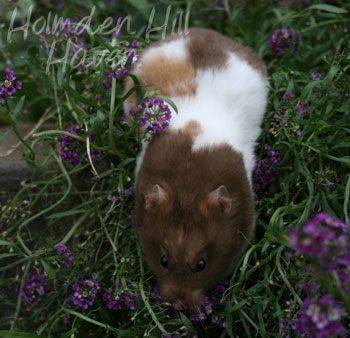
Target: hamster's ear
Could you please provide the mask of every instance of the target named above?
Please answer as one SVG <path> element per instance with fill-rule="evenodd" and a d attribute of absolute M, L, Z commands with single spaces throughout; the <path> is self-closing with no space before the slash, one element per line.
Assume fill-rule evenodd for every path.
<path fill-rule="evenodd" d="M 156 184 L 152 187 L 151 191 L 145 194 L 145 209 L 149 211 L 153 209 L 157 206 L 164 203 L 168 202 L 169 198 L 168 194 L 162 187 L 157 184 Z"/>
<path fill-rule="evenodd" d="M 210 205 L 214 205 L 215 207 L 219 207 L 222 213 L 227 214 L 231 213 L 232 207 L 232 200 L 229 196 L 229 194 L 227 188 L 223 185 L 220 186 L 220 187 L 210 192 L 208 196 L 208 200 L 207 200 Z"/>

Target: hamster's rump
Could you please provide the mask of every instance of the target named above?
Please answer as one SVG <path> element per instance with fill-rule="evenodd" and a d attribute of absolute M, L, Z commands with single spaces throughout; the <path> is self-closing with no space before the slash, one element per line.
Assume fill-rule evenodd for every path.
<path fill-rule="evenodd" d="M 254 145 L 259 134 L 267 100 L 267 83 L 265 66 L 250 48 L 245 47 L 213 31 L 202 29 L 190 29 L 189 31 L 174 35 L 153 44 L 145 49 L 132 71 L 140 76 L 151 88 L 156 88 L 160 94 L 171 98 L 177 106 L 178 114 L 173 111 L 169 126 L 164 133 L 154 136 L 150 144 L 145 144 L 137 159 L 136 178 L 136 202 L 135 219 L 145 260 L 159 282 L 162 297 L 179 309 L 197 306 L 203 302 L 205 292 L 230 269 L 232 263 L 242 252 L 246 246 L 254 228 L 254 208 L 251 177 L 254 166 Z M 124 106 L 126 113 L 136 106 L 136 96 L 130 96 Z M 133 81 L 129 78 L 126 82 L 126 91 L 132 87 Z"/>

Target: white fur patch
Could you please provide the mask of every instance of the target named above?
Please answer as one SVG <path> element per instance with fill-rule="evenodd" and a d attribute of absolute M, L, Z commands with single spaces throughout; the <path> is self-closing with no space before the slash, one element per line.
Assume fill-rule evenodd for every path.
<path fill-rule="evenodd" d="M 183 37 L 167 42 L 163 42 L 161 45 L 147 49 L 142 55 L 139 62 L 137 64 L 138 68 L 142 67 L 142 63 L 145 62 L 151 61 L 157 58 L 157 56 L 161 55 L 171 59 L 176 58 L 174 59 L 186 60 L 187 56 L 187 52 L 186 43 L 188 38 Z"/>
<path fill-rule="evenodd" d="M 259 136 L 267 101 L 267 80 L 263 80 L 260 74 L 234 54 L 230 52 L 229 64 L 227 68 L 216 70 L 211 69 L 198 71 L 196 79 L 198 85 L 196 97 L 186 98 L 172 98 L 179 109 L 179 114 L 173 113 L 169 128 L 174 129 L 183 128 L 190 119 L 200 122 L 202 132 L 196 140 L 193 146 L 194 151 L 201 148 L 226 143 L 230 144 L 234 149 L 242 153 L 246 169 L 250 180 L 255 165 L 254 154 L 255 139 Z"/>

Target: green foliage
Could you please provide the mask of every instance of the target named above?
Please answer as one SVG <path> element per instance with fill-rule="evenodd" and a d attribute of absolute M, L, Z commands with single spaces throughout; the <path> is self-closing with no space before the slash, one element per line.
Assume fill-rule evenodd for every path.
<path fill-rule="evenodd" d="M 187 329 L 191 337 L 281 337 L 280 319 L 299 317 L 301 301 L 307 297 L 298 285 L 313 278 L 305 267 L 306 259 L 294 256 L 287 237 L 293 228 L 301 228 L 321 210 L 347 223 L 350 212 L 350 99 L 349 63 L 350 51 L 348 35 L 350 6 L 342 1 L 333 1 L 331 6 L 313 1 L 311 6 L 303 8 L 301 0 L 287 6 L 270 1 L 222 1 L 221 5 L 209 0 L 187 1 L 148 0 L 110 1 L 41 1 L 35 2 L 31 23 L 50 12 L 66 18 L 88 16 L 95 5 L 93 20 L 82 36 L 74 37 L 74 29 L 79 29 L 77 22 L 72 22 L 68 36 L 62 28 L 58 36 L 51 34 L 37 35 L 30 31 L 25 41 L 21 32 L 12 32 L 12 43 L 6 43 L 6 30 L 0 30 L 0 72 L 7 67 L 15 70 L 24 87 L 5 104 L 0 100 L 0 116 L 11 122 L 13 130 L 28 149 L 23 156 L 34 169 L 42 168 L 33 181 L 27 182 L 8 204 L 1 206 L 0 228 L 2 235 L 0 242 L 0 301 L 10 309 L 11 317 L 0 319 L 0 337 L 82 337 L 89 334 L 98 337 L 159 337 L 166 332 L 184 337 Z M 157 304 L 152 298 L 155 280 L 143 266 L 142 256 L 130 215 L 133 208 L 133 196 L 126 192 L 133 187 L 135 160 L 141 146 L 139 129 L 119 123 L 123 116 L 123 102 L 134 92 L 139 99 L 142 84 L 136 76 L 132 76 L 135 86 L 125 95 L 123 82 L 108 76 L 115 61 L 117 69 L 130 66 L 127 54 L 133 41 L 137 40 L 142 49 L 146 47 L 149 18 L 154 5 L 155 10 L 152 28 L 163 26 L 169 9 L 167 34 L 171 33 L 173 20 L 190 10 L 189 26 L 211 28 L 253 48 L 268 66 L 270 91 L 269 102 L 259 143 L 269 145 L 283 157 L 281 174 L 275 177 L 275 181 L 256 192 L 256 233 L 230 280 L 230 285 L 223 298 L 214 300 L 222 303 L 215 315 L 226 327 L 220 328 L 208 320 L 196 325 L 184 314 L 176 318 L 168 317 L 168 308 Z M 110 310 L 99 294 L 92 306 L 85 310 L 71 303 L 72 286 L 87 279 L 94 279 L 101 285 L 101 292 L 122 290 L 141 297 L 134 309 Z M 293 55 L 289 54 L 280 59 L 274 56 L 268 45 L 272 33 L 279 28 L 291 28 L 300 35 L 300 53 Z M 46 295 L 29 305 L 21 298 L 20 288 L 24 286 L 31 270 L 45 275 L 49 286 Z M 93 30 L 115 15 L 122 17 L 129 15 L 132 34 L 127 29 L 127 24 L 122 26 L 123 37 L 107 41 L 112 35 L 93 34 Z M 35 134 L 30 140 L 23 140 L 16 127 L 19 120 L 50 121 L 53 129 Z M 60 143 L 64 135 L 75 140 L 83 161 L 76 166 L 59 157 Z M 57 246 L 63 242 L 74 255 L 71 269 L 65 266 L 64 257 L 57 253 Z M 26 8 L 21 6 L 14 27 L 25 24 Z M 159 29 L 149 32 L 150 41 L 161 38 L 163 31 Z M 301 116 L 298 111 L 303 101 L 310 109 Z M 14 7 L 9 6 L 6 17 L 9 26 Z M 37 150 L 39 141 L 46 144 L 46 152 Z M 66 130 L 74 125 L 79 128 L 77 134 Z M 321 73 L 321 80 L 313 80 L 312 73 Z M 286 92 L 293 93 L 293 98 L 289 100 L 283 98 Z M 258 161 L 263 158 L 263 148 L 257 151 Z M 168 98 L 158 96 L 171 106 L 176 108 Z M 342 323 L 349 326 L 350 312 Z M 6 137 L 8 132 L 0 138 L 0 144 Z M 95 57 L 94 65 L 86 66 Z M 284 122 L 275 117 L 280 113 Z"/>

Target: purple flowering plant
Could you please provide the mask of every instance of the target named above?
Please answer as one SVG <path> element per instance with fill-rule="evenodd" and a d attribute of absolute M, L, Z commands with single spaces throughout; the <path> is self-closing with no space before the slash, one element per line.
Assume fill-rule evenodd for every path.
<path fill-rule="evenodd" d="M 25 149 L 24 157 L 34 174 L 18 183 L 19 192 L 8 191 L 7 185 L 16 175 L 16 166 L 12 164 L 13 175 L 0 175 L 0 300 L 10 315 L 1 313 L 0 335 L 11 336 L 18 333 L 28 336 L 165 337 L 346 337 L 350 334 L 349 295 L 349 166 L 349 117 L 348 57 L 345 46 L 350 5 L 339 1 L 330 5 L 313 1 L 227 1 L 205 0 L 186 5 L 176 0 L 169 9 L 159 1 L 154 1 L 154 18 L 149 22 L 152 6 L 149 0 L 144 1 L 145 7 L 134 6 L 132 1 L 121 2 L 108 0 L 97 3 L 92 15 L 93 2 L 86 0 L 39 0 L 33 11 L 26 40 L 22 29 L 12 31 L 10 44 L 5 37 L 0 44 L 0 164 L 7 162 L 5 153 L 19 151 L 18 143 L 5 144 L 15 133 Z M 148 86 L 142 82 L 142 74 L 133 74 L 133 68 L 148 43 L 162 39 L 163 32 L 169 34 L 183 28 L 186 22 L 191 26 L 211 28 L 252 48 L 267 65 L 269 98 L 256 153 L 256 164 L 251 181 L 255 196 L 255 234 L 246 240 L 246 249 L 231 272 L 208 292 L 201 307 L 179 312 L 161 299 L 157 282 L 143 263 L 135 222 L 134 173 L 137 155 L 143 144 L 160 133 L 166 133 L 177 110 L 172 101 L 157 90 L 147 92 Z M 14 4 L 7 3 L 3 23 L 7 33 L 14 13 L 13 29 L 22 28 L 26 21 L 21 1 L 15 14 Z M 133 110 L 123 111 L 125 99 L 136 94 L 137 105 Z M 28 132 L 22 130 L 20 123 L 28 119 L 37 124 Z M 124 81 L 130 77 L 135 84 L 126 94 Z M 4 124 L 3 115 L 10 119 L 13 135 Z M 170 48 L 171 56 L 176 56 L 179 50 Z M 219 46 L 207 46 L 213 49 L 213 56 Z M 168 24 L 161 26 L 169 15 Z"/>
<path fill-rule="evenodd" d="M 299 34 L 290 28 L 284 28 L 275 30 L 269 40 L 269 47 L 273 53 L 275 57 L 279 58 L 283 58 L 285 55 L 290 54 L 293 56 L 300 52 L 300 41 Z"/>

